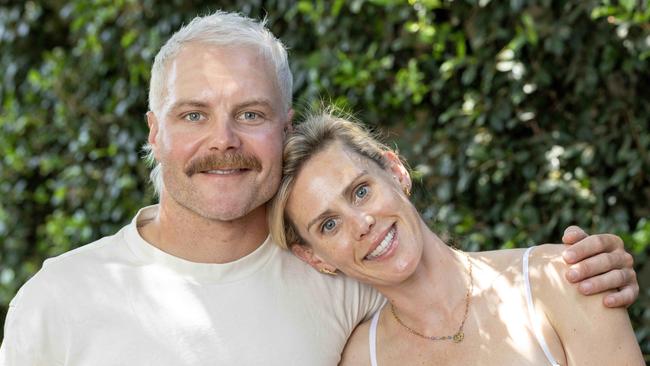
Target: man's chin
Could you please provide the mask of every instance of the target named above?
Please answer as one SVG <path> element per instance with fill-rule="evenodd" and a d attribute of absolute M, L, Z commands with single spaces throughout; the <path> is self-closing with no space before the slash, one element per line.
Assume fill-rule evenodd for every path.
<path fill-rule="evenodd" d="M 225 222 L 236 221 L 247 217 L 251 215 L 256 211 L 257 207 L 251 208 L 246 206 L 236 205 L 216 205 L 204 209 L 197 213 L 207 219 L 215 221 Z"/>
<path fill-rule="evenodd" d="M 240 189 L 236 190 L 232 189 L 205 189 L 205 187 L 196 185 L 181 190 L 169 191 L 164 191 L 165 195 L 161 196 L 161 203 L 168 200 L 163 198 L 167 198 L 176 203 L 172 206 L 185 209 L 195 215 L 208 220 L 225 222 L 254 217 L 258 215 L 265 216 L 265 207 L 266 197 L 272 195 L 268 192 L 257 189 Z M 170 194 L 175 192 L 178 194 Z"/>

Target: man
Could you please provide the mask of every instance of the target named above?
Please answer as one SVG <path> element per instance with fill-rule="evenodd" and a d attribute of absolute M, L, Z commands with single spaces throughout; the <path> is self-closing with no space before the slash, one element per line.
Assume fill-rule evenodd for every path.
<path fill-rule="evenodd" d="M 12 302 L 5 326 L 5 336 L 0 353 L 0 365 L 201 365 L 205 364 L 268 365 L 335 365 L 341 352 L 354 326 L 380 306 L 382 300 L 374 291 L 343 276 L 329 277 L 317 273 L 269 241 L 265 204 L 273 195 L 280 180 L 283 137 L 291 126 L 291 96 L 292 80 L 284 47 L 262 24 L 235 14 L 218 12 L 195 20 L 174 34 L 157 55 L 152 70 L 148 114 L 150 155 L 157 163 L 151 174 L 161 203 L 141 209 L 132 222 L 117 233 L 45 262 L 42 269 L 21 289 Z M 633 286 L 614 298 L 615 302 L 630 303 L 635 296 L 635 282 L 629 256 L 624 254 L 620 240 L 600 235 L 574 248 L 575 260 L 591 256 L 577 270 L 576 279 L 626 266 L 591 280 L 593 292 L 612 287 Z M 568 241 L 574 242 L 585 235 L 577 230 Z M 628 274 L 628 281 L 615 281 L 623 272 Z M 593 252 L 612 252 L 591 257 Z"/>

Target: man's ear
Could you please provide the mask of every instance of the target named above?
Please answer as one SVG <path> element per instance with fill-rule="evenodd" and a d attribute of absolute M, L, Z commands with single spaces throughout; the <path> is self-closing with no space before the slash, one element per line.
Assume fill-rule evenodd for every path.
<path fill-rule="evenodd" d="M 288 116 L 287 120 L 287 124 L 291 126 L 293 121 L 293 118 L 295 113 L 293 109 L 291 108 L 289 108 L 287 115 Z"/>
<path fill-rule="evenodd" d="M 312 248 L 306 245 L 294 244 L 291 248 L 292 253 L 315 269 L 320 272 L 336 272 L 336 268 L 330 265 L 321 258 L 316 254 L 314 253 Z"/>
<path fill-rule="evenodd" d="M 291 108 L 290 108 L 287 114 L 287 119 L 284 126 L 284 137 L 293 130 L 293 124 L 294 110 Z"/>
<path fill-rule="evenodd" d="M 156 146 L 159 129 L 159 123 L 155 114 L 153 111 L 148 111 L 146 114 L 147 123 L 149 128 L 148 142 L 152 147 L 155 151 Z"/>
<path fill-rule="evenodd" d="M 391 174 L 396 177 L 400 184 L 402 188 L 405 192 L 410 192 L 412 185 L 411 177 L 408 171 L 397 154 L 392 151 L 385 151 L 384 156 L 387 160 L 389 164 L 389 169 Z"/>

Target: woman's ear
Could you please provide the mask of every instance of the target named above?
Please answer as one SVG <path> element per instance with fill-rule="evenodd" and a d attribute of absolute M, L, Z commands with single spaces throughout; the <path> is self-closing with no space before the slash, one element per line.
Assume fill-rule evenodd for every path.
<path fill-rule="evenodd" d="M 390 173 L 398 180 L 403 190 L 408 196 L 411 189 L 412 183 L 410 175 L 408 171 L 397 154 L 392 151 L 385 151 L 384 156 L 388 161 Z"/>
<path fill-rule="evenodd" d="M 335 274 L 336 268 L 330 265 L 323 260 L 316 254 L 314 253 L 312 248 L 306 245 L 295 244 L 291 246 L 291 252 L 303 261 L 311 266 L 318 271 L 322 273 Z"/>

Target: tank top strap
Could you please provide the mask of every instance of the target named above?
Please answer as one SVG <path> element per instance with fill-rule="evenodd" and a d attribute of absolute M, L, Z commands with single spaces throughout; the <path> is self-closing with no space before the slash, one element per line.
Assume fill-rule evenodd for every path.
<path fill-rule="evenodd" d="M 533 329 L 534 334 L 547 359 L 552 366 L 560 366 L 558 362 L 553 357 L 545 340 L 541 331 L 541 322 L 535 310 L 533 301 L 529 275 L 529 258 L 530 254 L 535 247 L 533 246 L 526 250 L 523 256 L 523 271 L 525 290 L 529 320 Z"/>
<path fill-rule="evenodd" d="M 380 313 L 383 306 L 379 309 L 378 309 L 373 316 L 371 322 L 369 329 L 369 353 L 371 366 L 377 366 L 376 339 L 377 331 L 377 327 Z"/>

